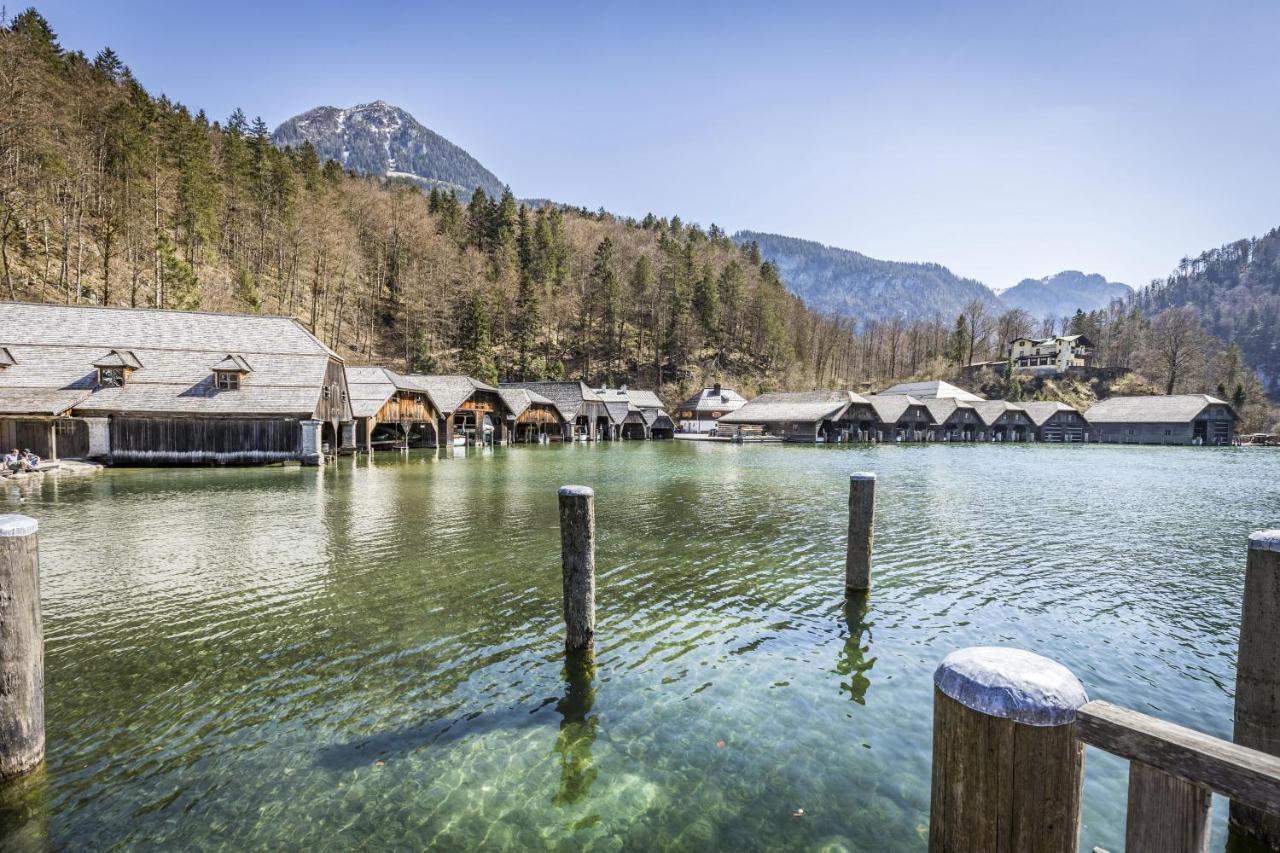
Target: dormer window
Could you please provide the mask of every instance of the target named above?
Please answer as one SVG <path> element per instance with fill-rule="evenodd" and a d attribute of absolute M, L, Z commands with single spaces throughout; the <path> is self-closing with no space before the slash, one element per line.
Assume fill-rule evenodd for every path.
<path fill-rule="evenodd" d="M 241 389 L 243 378 L 253 370 L 248 362 L 242 357 L 234 354 L 229 354 L 212 367 L 215 388 L 220 391 L 236 391 Z"/>
<path fill-rule="evenodd" d="M 12 366 L 16 363 L 11 353 L 7 347 L 0 346 L 0 370 Z"/>
<path fill-rule="evenodd" d="M 121 350 L 112 350 L 92 365 L 97 369 L 98 379 L 98 386 L 106 388 L 124 386 L 134 371 L 142 367 L 141 363 L 131 351 Z"/>

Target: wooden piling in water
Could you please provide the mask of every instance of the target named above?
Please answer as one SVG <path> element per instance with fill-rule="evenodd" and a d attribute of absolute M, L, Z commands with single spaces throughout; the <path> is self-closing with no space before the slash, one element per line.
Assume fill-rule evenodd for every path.
<path fill-rule="evenodd" d="M 591 488 L 583 486 L 564 486 L 559 489 L 559 506 L 562 552 L 563 592 L 563 608 L 566 627 L 566 648 L 570 650 L 592 649 L 594 642 L 595 618 L 595 532 L 594 493 Z"/>
<path fill-rule="evenodd" d="M 874 513 L 876 474 L 870 472 L 850 473 L 848 516 L 848 533 L 845 584 L 848 593 L 869 590 L 871 581 L 871 566 L 874 526 Z"/>
<path fill-rule="evenodd" d="M 1009 648 L 977 647 L 949 654 L 935 673 L 933 765 L 929 846 L 931 853 L 983 850 L 1011 853 L 1076 853 L 1078 841 L 1085 750 L 1074 734 L 1075 711 L 1088 700 L 1082 685 L 1066 667 L 1033 653 Z"/>
<path fill-rule="evenodd" d="M 42 762 L 45 754 L 43 638 L 40 603 L 37 522 L 26 515 L 0 515 L 0 779 L 15 777 L 30 771 Z"/>
<path fill-rule="evenodd" d="M 1234 743 L 1280 757 L 1280 529 L 1253 533 L 1249 538 L 1238 653 L 1234 719 Z M 1280 815 L 1265 813 L 1232 800 L 1230 807 L 1230 824 L 1233 831 L 1244 835 L 1270 849 L 1280 849 Z"/>

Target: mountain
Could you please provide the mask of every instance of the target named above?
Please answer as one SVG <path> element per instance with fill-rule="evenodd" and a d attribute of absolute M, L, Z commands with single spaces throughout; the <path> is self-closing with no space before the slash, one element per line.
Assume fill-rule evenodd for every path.
<path fill-rule="evenodd" d="M 756 243 L 762 257 L 774 263 L 788 287 L 812 309 L 825 314 L 835 314 L 862 320 L 890 320 L 896 317 L 907 321 L 926 320 L 938 318 L 951 322 L 971 300 L 980 300 L 991 313 L 1000 313 L 1005 309 L 992 291 L 979 281 L 959 277 L 939 264 L 886 261 L 874 259 L 853 251 L 831 247 L 816 242 L 778 235 L 739 230 L 732 238 L 740 244 Z"/>
<path fill-rule="evenodd" d="M 422 125 L 406 111 L 381 100 L 345 109 L 329 106 L 318 107 L 286 120 L 272 133 L 272 141 L 278 148 L 297 147 L 309 141 L 323 160 L 334 159 L 345 168 L 360 174 L 406 178 L 427 186 L 437 186 L 456 191 L 466 199 L 478 185 L 495 199 L 503 193 L 504 183 L 463 149 Z"/>
<path fill-rule="evenodd" d="M 1078 309 L 1087 312 L 1106 308 L 1113 299 L 1128 299 L 1135 291 L 1126 284 L 1107 281 L 1103 276 L 1075 271 L 1064 271 L 1055 275 L 1039 279 L 1026 279 L 999 294 L 1000 301 L 1010 308 L 1021 308 L 1037 319 L 1048 317 L 1058 318 L 1074 314 Z"/>

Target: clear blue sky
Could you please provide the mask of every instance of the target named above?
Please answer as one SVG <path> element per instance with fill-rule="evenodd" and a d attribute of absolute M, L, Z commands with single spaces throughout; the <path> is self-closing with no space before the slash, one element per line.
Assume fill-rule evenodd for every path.
<path fill-rule="evenodd" d="M 38 3 L 66 47 L 92 53 L 110 44 L 148 88 L 223 119 L 236 105 L 275 124 L 312 106 L 390 100 L 473 154 L 523 197 L 543 197 L 630 214 L 678 214 L 687 220 L 800 236 L 890 259 L 936 261 L 998 288 L 1072 267 L 1138 285 L 1168 272 L 1183 256 L 1280 225 L 1280 2 L 997 3 L 515 3 L 505 6 L 474 3 L 73 2 Z"/>

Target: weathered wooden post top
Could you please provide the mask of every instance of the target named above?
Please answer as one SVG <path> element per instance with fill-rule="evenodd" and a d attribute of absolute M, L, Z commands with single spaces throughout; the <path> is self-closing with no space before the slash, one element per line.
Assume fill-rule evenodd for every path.
<path fill-rule="evenodd" d="M 37 521 L 24 515 L 0 514 L 0 779 L 15 777 L 35 768 L 45 757 L 43 640 L 40 601 L 37 537 Z"/>
<path fill-rule="evenodd" d="M 1238 652 L 1233 741 L 1237 744 L 1280 757 L 1280 529 L 1254 532 L 1249 537 Z M 1280 815 L 1269 814 L 1233 800 L 1230 806 L 1230 822 L 1233 829 L 1254 839 L 1270 849 L 1280 849 Z"/>
<path fill-rule="evenodd" d="M 571 650 L 592 649 L 594 644 L 595 622 L 595 531 L 594 492 L 590 487 L 569 485 L 559 488 L 559 506 L 562 552 L 563 592 L 563 608 L 566 627 L 566 647 Z"/>
<path fill-rule="evenodd" d="M 848 517 L 848 534 L 845 585 L 847 591 L 853 592 L 869 590 L 871 581 L 871 564 L 874 528 L 874 513 L 876 474 L 872 472 L 857 472 L 850 474 Z"/>
<path fill-rule="evenodd" d="M 933 768 L 929 850 L 934 851 L 1021 851 L 1025 853 L 1075 853 L 1078 841 L 1084 749 L 1073 733 L 1077 710 L 1089 700 L 1079 680 L 1061 664 L 1027 651 L 996 647 L 973 647 L 950 653 L 935 672 Z"/>

